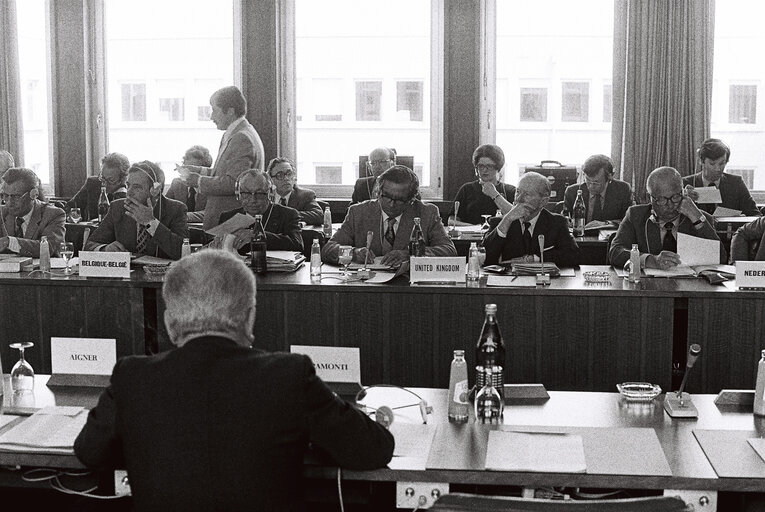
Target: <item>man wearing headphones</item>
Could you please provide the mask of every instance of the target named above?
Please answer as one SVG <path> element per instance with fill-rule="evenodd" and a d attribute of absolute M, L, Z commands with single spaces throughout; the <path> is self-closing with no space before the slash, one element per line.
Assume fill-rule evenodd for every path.
<path fill-rule="evenodd" d="M 730 158 L 730 148 L 719 139 L 711 138 L 704 141 L 697 151 L 701 172 L 683 178 L 683 184 L 689 196 L 696 202 L 699 196 L 694 187 L 706 187 L 713 186 L 719 189 L 722 202 L 720 206 L 741 211 L 746 216 L 757 216 L 761 215 L 749 191 L 740 176 L 729 174 L 723 172 Z M 700 209 L 709 213 L 713 213 L 717 205 L 713 203 L 700 204 Z"/>
<path fill-rule="evenodd" d="M 183 239 L 189 237 L 186 216 L 187 209 L 184 203 L 163 197 L 162 193 L 165 176 L 160 167 L 150 161 L 142 161 L 134 164 L 129 168 L 127 182 L 127 198 L 114 201 L 111 205 L 107 215 L 85 244 L 85 250 L 94 251 L 127 252 L 177 260 L 181 257 Z"/>
<path fill-rule="evenodd" d="M 101 159 L 101 170 L 99 176 L 92 176 L 88 177 L 82 187 L 66 205 L 70 208 L 76 207 L 80 208 L 83 220 L 98 219 L 98 203 L 102 186 L 106 187 L 107 196 L 110 202 L 119 199 L 126 197 L 126 180 L 130 163 L 125 155 L 114 152 L 106 155 Z"/>
<path fill-rule="evenodd" d="M 11 252 L 24 256 L 38 258 L 40 254 L 40 238 L 46 235 L 49 245 L 49 251 L 51 255 L 57 254 L 60 243 L 64 241 L 65 233 L 65 212 L 61 209 L 38 200 L 39 192 L 38 187 L 39 179 L 31 169 L 12 167 L 3 174 L 0 194 L 3 204 L 0 208 L 2 219 L 2 227 L 0 233 L 0 252 Z"/>
<path fill-rule="evenodd" d="M 714 220 L 710 214 L 700 211 L 696 205 L 688 196 L 683 194 L 682 180 L 678 170 L 667 166 L 654 169 L 648 176 L 646 186 L 651 202 L 630 207 L 620 225 L 609 252 L 611 263 L 616 268 L 622 268 L 629 258 L 632 245 L 637 243 L 640 253 L 641 268 L 653 268 L 668 270 L 682 263 L 677 252 L 677 234 L 681 233 L 701 238 L 720 241 L 714 227 Z M 720 263 L 727 263 L 726 251 L 720 242 Z"/>
<path fill-rule="evenodd" d="M 567 186 L 565 193 L 565 205 L 568 212 L 572 213 L 578 190 L 582 190 L 582 195 L 587 209 L 586 222 L 597 221 L 607 221 L 612 220 L 621 221 L 629 207 L 633 204 L 631 186 L 626 182 L 613 178 L 614 170 L 612 161 L 608 156 L 600 154 L 591 156 L 583 164 L 584 183 Z"/>
<path fill-rule="evenodd" d="M 431 204 L 424 204 L 417 198 L 419 182 L 416 175 L 410 168 L 400 165 L 394 165 L 377 178 L 377 199 L 350 206 L 343 224 L 322 249 L 322 260 L 329 263 L 338 264 L 339 245 L 350 245 L 354 247 L 354 262 L 364 262 L 368 257 L 370 261 L 376 256 L 382 256 L 381 264 L 395 266 L 409 260 L 408 245 L 415 218 L 419 217 L 426 245 L 425 256 L 457 256 L 456 250 L 442 223 L 438 208 Z M 366 240 L 370 230 L 373 234 L 369 254 L 366 249 Z"/>
<path fill-rule="evenodd" d="M 378 176 L 391 167 L 396 164 L 396 153 L 394 149 L 383 147 L 375 148 L 368 156 L 367 165 L 367 177 L 357 179 L 352 196 L 351 205 L 371 199 L 374 195 L 374 187 Z"/>

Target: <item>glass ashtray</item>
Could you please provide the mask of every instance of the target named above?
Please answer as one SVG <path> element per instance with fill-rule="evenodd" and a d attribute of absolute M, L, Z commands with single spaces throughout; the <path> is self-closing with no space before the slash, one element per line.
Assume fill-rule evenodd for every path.
<path fill-rule="evenodd" d="M 661 387 L 658 385 L 645 382 L 625 382 L 616 385 L 619 392 L 626 400 L 634 402 L 650 402 L 662 392 Z"/>
<path fill-rule="evenodd" d="M 611 273 L 607 271 L 585 271 L 583 274 L 585 282 L 595 283 L 599 283 L 610 282 Z"/>
<path fill-rule="evenodd" d="M 143 269 L 146 274 L 153 275 L 164 275 L 169 269 L 169 265 L 143 265 Z"/>

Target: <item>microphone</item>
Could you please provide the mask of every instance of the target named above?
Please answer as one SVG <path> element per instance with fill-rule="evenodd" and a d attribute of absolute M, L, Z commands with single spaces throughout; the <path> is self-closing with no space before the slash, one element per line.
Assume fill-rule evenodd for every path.
<path fill-rule="evenodd" d="M 536 284 L 544 286 L 550 285 L 550 276 L 545 273 L 544 264 L 545 241 L 545 237 L 542 233 L 538 237 L 539 248 L 540 252 L 541 269 L 540 273 L 536 275 Z"/>
<path fill-rule="evenodd" d="M 684 388 L 686 384 L 690 369 L 693 367 L 701 351 L 701 348 L 699 344 L 692 344 L 689 348 L 687 357 L 686 368 L 683 379 L 681 385 L 679 389 L 676 393 L 677 398 L 682 399 L 682 395 Z"/>
<path fill-rule="evenodd" d="M 687 382 L 688 376 L 697 359 L 701 352 L 701 346 L 698 344 L 692 344 L 689 348 L 687 356 L 686 369 L 681 385 L 678 391 L 674 393 L 667 393 L 665 397 L 664 408 L 671 417 L 687 417 L 694 418 L 698 417 L 698 411 L 692 402 L 689 394 L 683 391 Z"/>
<path fill-rule="evenodd" d="M 366 253 L 364 259 L 364 263 L 363 268 L 357 271 L 357 278 L 361 280 L 365 280 L 369 279 L 373 276 L 373 272 L 367 269 L 367 265 L 369 253 L 373 237 L 373 231 L 367 231 L 366 244 Z"/>

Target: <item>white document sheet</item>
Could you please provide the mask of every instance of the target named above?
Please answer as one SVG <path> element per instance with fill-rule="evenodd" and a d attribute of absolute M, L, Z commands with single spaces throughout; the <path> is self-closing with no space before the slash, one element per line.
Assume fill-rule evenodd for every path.
<path fill-rule="evenodd" d="M 718 204 L 722 202 L 721 195 L 719 189 L 713 186 L 706 187 L 697 187 L 693 189 L 699 194 L 699 198 L 696 202 L 701 204 L 705 204 L 712 203 Z"/>
<path fill-rule="evenodd" d="M 507 287 L 530 288 L 536 288 L 536 276 L 515 276 L 493 275 L 489 274 L 487 280 L 487 286 Z"/>
<path fill-rule="evenodd" d="M 499 431 L 490 431 L 485 465 L 487 470 L 504 471 L 539 472 L 570 473 L 586 473 L 586 464 L 582 437 L 577 434 L 538 432 L 529 433 L 523 432 Z"/>
<path fill-rule="evenodd" d="M 714 217 L 734 217 L 742 215 L 742 211 L 740 210 L 733 209 L 720 206 L 717 206 L 713 214 Z"/>
<path fill-rule="evenodd" d="M 678 254 L 680 257 L 681 263 L 686 266 L 692 266 L 706 264 L 715 264 L 720 263 L 720 242 L 717 240 L 710 240 L 681 233 L 677 234 L 677 242 Z"/>
<path fill-rule="evenodd" d="M 236 213 L 234 216 L 223 223 L 208 230 L 207 233 L 214 236 L 222 236 L 227 234 L 231 234 L 241 229 L 247 228 L 255 222 L 255 218 L 247 214 Z"/>

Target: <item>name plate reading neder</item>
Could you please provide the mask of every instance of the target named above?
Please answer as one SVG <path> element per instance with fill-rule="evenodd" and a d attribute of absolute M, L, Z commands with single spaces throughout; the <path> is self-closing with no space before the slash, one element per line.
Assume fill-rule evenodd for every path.
<path fill-rule="evenodd" d="M 360 372 L 360 353 L 358 347 L 333 347 L 292 345 L 289 352 L 306 355 L 310 357 L 314 365 L 317 375 L 323 380 L 327 382 L 336 382 L 361 383 Z"/>
<path fill-rule="evenodd" d="M 741 289 L 746 289 L 765 290 L 765 262 L 757 261 L 736 261 L 736 285 Z"/>
<path fill-rule="evenodd" d="M 81 251 L 79 254 L 79 275 L 86 277 L 97 277 L 130 278 L 130 253 L 124 252 L 107 252 Z"/>
<path fill-rule="evenodd" d="M 414 257 L 410 258 L 410 283 L 440 283 L 449 284 L 464 283 L 466 280 L 466 258 L 457 256 L 459 257 Z"/>

